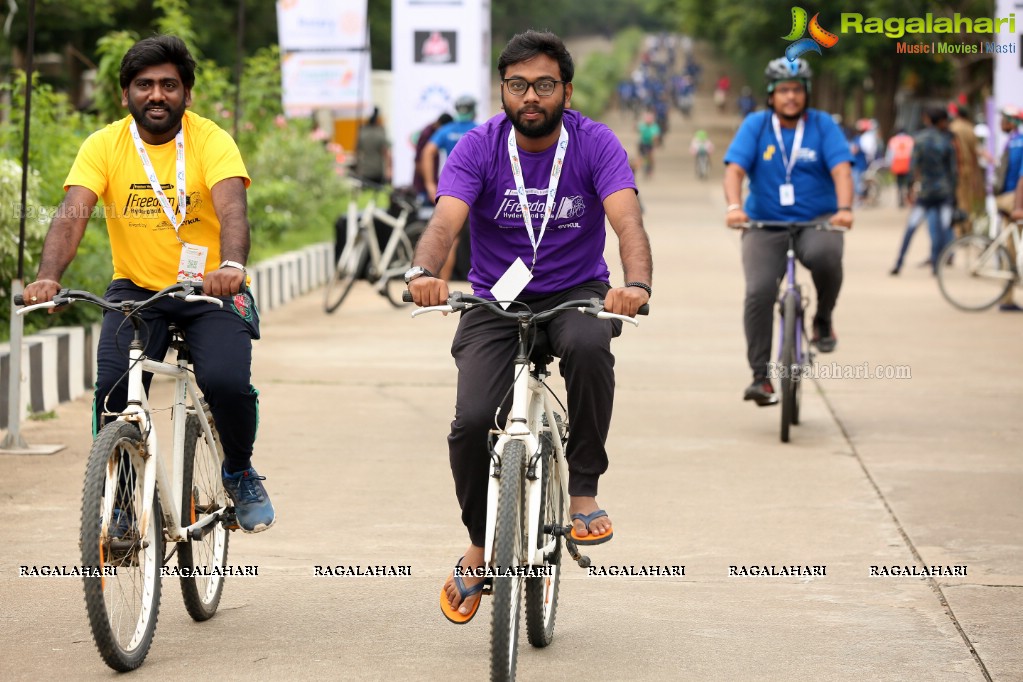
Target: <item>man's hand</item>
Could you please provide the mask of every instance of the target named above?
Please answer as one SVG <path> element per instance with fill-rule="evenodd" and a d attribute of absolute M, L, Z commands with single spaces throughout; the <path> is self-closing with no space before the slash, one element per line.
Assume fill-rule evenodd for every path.
<path fill-rule="evenodd" d="M 644 289 L 637 287 L 617 287 L 607 292 L 604 301 L 604 308 L 606 312 L 634 317 L 641 306 L 649 301 L 650 297 Z"/>
<path fill-rule="evenodd" d="M 423 275 L 413 280 L 409 283 L 408 288 L 412 295 L 416 305 L 423 307 L 443 305 L 446 304 L 449 294 L 447 283 L 444 279 L 434 277 L 430 277 Z"/>
<path fill-rule="evenodd" d="M 61 287 L 59 282 L 47 279 L 39 279 L 27 285 L 24 290 L 23 295 L 25 306 L 50 301 L 60 291 Z M 59 308 L 51 308 L 48 312 L 51 314 L 59 311 L 63 306 Z"/>
<path fill-rule="evenodd" d="M 852 229 L 853 221 L 853 213 L 849 210 L 839 210 L 831 217 L 830 222 L 832 224 L 839 227 L 843 227 L 847 229 Z"/>
<path fill-rule="evenodd" d="M 743 225 L 749 222 L 749 217 L 743 209 L 739 208 L 729 211 L 726 215 L 726 226 L 733 229 L 739 229 L 743 227 Z"/>
<path fill-rule="evenodd" d="M 203 293 L 210 296 L 216 296 L 220 297 L 232 295 L 240 291 L 245 280 L 245 274 L 242 270 L 232 267 L 223 267 L 207 274 L 203 284 Z"/>

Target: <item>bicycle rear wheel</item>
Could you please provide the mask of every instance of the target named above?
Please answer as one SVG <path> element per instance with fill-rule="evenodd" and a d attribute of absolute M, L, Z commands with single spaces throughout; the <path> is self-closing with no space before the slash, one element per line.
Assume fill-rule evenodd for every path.
<path fill-rule="evenodd" d="M 790 434 L 790 425 L 796 424 L 797 396 L 799 377 L 799 369 L 796 364 L 795 339 L 797 320 L 797 298 L 795 293 L 791 291 L 785 294 L 783 301 L 783 312 L 782 323 L 784 327 L 781 355 L 781 364 L 783 371 L 781 378 L 781 426 L 780 437 L 782 442 L 789 442 Z"/>
<path fill-rule="evenodd" d="M 501 459 L 501 470 L 494 544 L 494 552 L 493 607 L 491 629 L 491 681 L 515 680 L 519 624 L 524 578 L 517 574 L 521 567 L 526 553 L 524 535 L 523 474 L 526 458 L 525 445 L 519 441 L 509 441 L 505 446 Z"/>
<path fill-rule="evenodd" d="M 145 446 L 137 426 L 122 420 L 105 425 L 94 442 L 88 461 L 83 489 L 80 544 L 83 568 L 101 573 L 103 577 L 84 577 L 84 586 L 86 606 L 93 638 L 103 660 L 114 670 L 125 672 L 138 668 L 147 656 L 155 632 L 160 599 L 160 568 L 163 563 L 163 544 L 162 517 L 158 498 L 154 496 L 151 513 L 143 519 L 143 452 Z"/>
<path fill-rule="evenodd" d="M 560 484 L 560 476 L 555 475 L 554 467 L 558 466 L 552 439 L 555 435 L 553 431 L 541 433 L 541 457 L 542 461 L 540 517 L 539 521 L 538 548 L 554 541 L 554 549 L 545 555 L 543 568 L 551 574 L 527 578 L 525 585 L 525 605 L 527 638 L 531 645 L 542 648 L 548 646 L 553 640 L 561 571 L 561 540 L 554 532 L 564 525 L 564 510 L 563 491 Z M 563 426 L 560 415 L 556 415 L 557 438 L 562 436 Z"/>
<path fill-rule="evenodd" d="M 980 311 L 991 307 L 1001 299 L 1013 284 L 1016 276 L 1012 261 L 1006 249 L 1001 245 L 989 251 L 992 241 L 987 237 L 976 235 L 967 235 L 949 244 L 939 255 L 937 273 L 939 287 L 942 294 L 953 306 L 968 311 Z"/>
<path fill-rule="evenodd" d="M 224 584 L 223 569 L 227 562 L 229 534 L 222 521 L 218 520 L 211 524 L 212 528 L 199 540 L 189 539 L 178 546 L 178 562 L 183 600 L 188 613 L 195 621 L 206 621 L 215 614 L 221 598 Z M 220 449 L 217 442 L 218 437 L 207 408 L 207 414 L 214 440 L 207 439 L 197 415 L 191 414 L 186 418 L 183 471 L 182 525 L 189 525 L 227 505 L 227 496 L 222 484 Z"/>
<path fill-rule="evenodd" d="M 325 289 L 324 306 L 326 313 L 332 313 L 339 307 L 348 294 L 362 269 L 367 256 L 366 244 L 360 232 L 352 241 L 346 244 L 338 260 L 336 268 Z"/>

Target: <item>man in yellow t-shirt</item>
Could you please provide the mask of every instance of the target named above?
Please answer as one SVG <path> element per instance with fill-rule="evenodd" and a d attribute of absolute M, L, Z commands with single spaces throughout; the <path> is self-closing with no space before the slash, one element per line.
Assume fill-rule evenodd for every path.
<path fill-rule="evenodd" d="M 245 193 L 250 180 L 234 140 L 213 122 L 185 110 L 191 102 L 195 63 L 181 39 L 165 35 L 142 39 L 125 54 L 120 67 L 122 102 L 131 114 L 91 135 L 83 144 L 65 183 L 66 195 L 47 233 L 36 281 L 27 286 L 23 295 L 28 302 L 51 300 L 61 288 L 59 280 L 74 257 L 94 208 L 101 198 L 112 250 L 113 279 L 104 296 L 108 301 L 142 300 L 179 280 L 202 280 L 205 295 L 223 297 L 224 308 L 163 298 L 142 313 L 147 329 L 146 354 L 161 359 L 168 349 L 170 322 L 185 330 L 191 351 L 196 377 L 213 413 L 225 452 L 223 475 L 225 488 L 234 501 L 239 525 L 245 532 L 259 532 L 273 525 L 276 513 L 251 462 L 258 416 L 258 393 L 251 385 L 251 340 L 259 338 L 259 319 L 253 299 L 244 286 L 250 241 Z M 124 377 L 132 329 L 119 314 L 105 314 L 97 357 L 97 384 L 94 407 L 94 429 L 124 409 L 127 398 Z"/>

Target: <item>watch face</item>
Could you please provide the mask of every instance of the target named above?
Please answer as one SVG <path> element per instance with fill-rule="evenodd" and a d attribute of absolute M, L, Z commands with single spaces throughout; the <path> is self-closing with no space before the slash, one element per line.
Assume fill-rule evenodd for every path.
<path fill-rule="evenodd" d="M 423 274 L 424 270 L 421 266 L 415 266 L 407 270 L 404 277 L 406 284 L 410 283 L 413 279 Z"/>

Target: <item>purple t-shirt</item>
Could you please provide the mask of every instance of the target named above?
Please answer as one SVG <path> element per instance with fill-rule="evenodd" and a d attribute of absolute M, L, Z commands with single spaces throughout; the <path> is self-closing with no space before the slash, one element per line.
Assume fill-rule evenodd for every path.
<path fill-rule="evenodd" d="M 605 243 L 605 214 L 602 201 L 608 196 L 625 188 L 636 190 L 635 179 L 620 141 L 610 129 L 571 110 L 565 110 L 563 121 L 570 137 L 550 221 L 539 245 L 533 278 L 518 298 L 528 298 L 563 291 L 591 280 L 609 281 L 609 273 L 603 254 Z M 470 206 L 471 268 L 468 278 L 477 297 L 493 298 L 490 289 L 518 257 L 529 267 L 533 251 L 520 208 L 509 159 L 507 140 L 512 124 L 503 112 L 464 135 L 442 168 L 437 194 L 458 198 Z M 534 234 L 539 239 L 551 169 L 557 147 L 556 143 L 543 152 L 531 153 L 519 149 L 524 181 L 531 212 Z"/>

